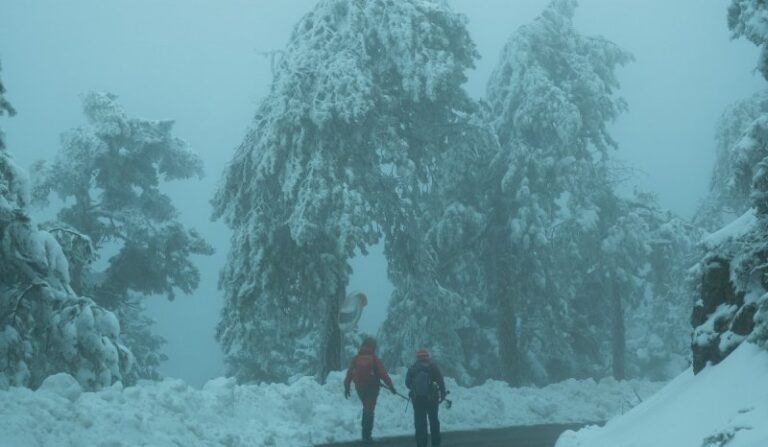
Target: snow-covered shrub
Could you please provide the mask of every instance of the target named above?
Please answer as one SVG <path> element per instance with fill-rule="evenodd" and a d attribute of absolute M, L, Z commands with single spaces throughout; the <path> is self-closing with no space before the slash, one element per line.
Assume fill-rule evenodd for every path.
<path fill-rule="evenodd" d="M 749 340 L 754 343 L 760 346 L 764 349 L 768 350 L 768 293 L 764 293 L 755 299 L 754 306 L 756 309 L 753 320 L 755 325 Z"/>
<path fill-rule="evenodd" d="M 123 378 L 130 366 L 131 354 L 121 343 L 119 324 L 113 314 L 98 306 L 91 299 L 75 296 L 69 285 L 69 266 L 58 243 L 50 233 L 36 229 L 26 212 L 23 192 L 11 188 L 1 196 L 0 207 L 0 324 L 0 386 L 38 386 L 47 375 L 58 372 L 67 372 L 78 378 L 83 386 L 91 389 L 103 387 Z M 6 173 L 19 172 L 13 165 L 9 155 L 3 150 L 0 157 L 0 184 L 15 184 L 23 189 L 26 183 L 12 180 Z"/>
<path fill-rule="evenodd" d="M 750 338 L 757 343 L 765 346 L 768 326 L 765 316 L 766 293 L 768 293 L 768 216 L 751 208 L 741 217 L 722 229 L 708 236 L 702 244 L 706 253 L 693 271 L 693 278 L 696 282 L 698 299 L 695 304 L 692 317 L 694 332 L 692 345 L 694 370 L 698 372 L 709 363 L 718 363 L 738 347 L 741 342 Z"/>

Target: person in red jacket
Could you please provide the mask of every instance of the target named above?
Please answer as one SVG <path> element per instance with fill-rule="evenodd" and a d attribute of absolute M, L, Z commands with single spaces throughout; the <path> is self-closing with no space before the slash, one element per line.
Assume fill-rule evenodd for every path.
<path fill-rule="evenodd" d="M 375 355 L 376 345 L 375 339 L 368 337 L 362 343 L 358 353 L 351 361 L 344 380 L 345 398 L 350 398 L 350 384 L 354 382 L 357 393 L 363 405 L 362 422 L 362 439 L 364 443 L 372 443 L 372 432 L 374 420 L 374 412 L 382 380 L 391 393 L 396 394 L 394 385 L 380 359 Z"/>

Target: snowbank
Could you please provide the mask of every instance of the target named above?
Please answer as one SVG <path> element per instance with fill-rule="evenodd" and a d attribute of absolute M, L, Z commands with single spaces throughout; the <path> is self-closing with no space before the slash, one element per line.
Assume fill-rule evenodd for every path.
<path fill-rule="evenodd" d="M 717 248 L 727 242 L 735 240 L 745 235 L 751 231 L 757 222 L 756 210 L 753 208 L 746 212 L 741 216 L 719 230 L 712 233 L 704 237 L 702 241 L 703 247 L 710 250 Z"/>
<path fill-rule="evenodd" d="M 161 382 L 145 382 L 125 389 L 119 384 L 98 392 L 81 392 L 66 375 L 53 376 L 37 392 L 19 387 L 0 392 L 0 447 L 55 446 L 123 447 L 149 445 L 154 447 L 173 446 L 220 446 L 233 447 L 256 446 L 303 446 L 331 441 L 357 439 L 359 435 L 360 406 L 356 398 L 343 399 L 341 373 L 332 374 L 327 385 L 320 385 L 310 378 L 303 378 L 291 384 L 236 385 L 232 379 L 221 378 L 210 381 L 201 389 L 192 388 L 182 381 L 167 379 Z M 610 379 L 599 382 L 570 380 L 543 388 L 511 388 L 502 382 L 489 382 L 476 388 L 461 388 L 449 379 L 448 385 L 454 405 L 452 409 L 441 409 L 441 419 L 446 430 L 557 422 L 601 421 L 620 413 L 637 401 L 636 393 L 645 398 L 659 389 L 660 384 L 637 381 L 619 382 Z M 413 414 L 405 412 L 405 401 L 383 391 L 376 416 L 375 436 L 411 433 Z M 402 389 L 403 377 L 394 375 L 393 379 Z"/>
<path fill-rule="evenodd" d="M 624 415 L 612 420 L 604 427 L 591 427 L 575 432 L 568 432 L 562 435 L 555 447 L 656 447 L 660 446 L 683 447 L 768 447 L 768 353 L 752 344 L 744 343 L 719 365 L 706 368 L 695 377 L 689 369 L 651 398 Z"/>

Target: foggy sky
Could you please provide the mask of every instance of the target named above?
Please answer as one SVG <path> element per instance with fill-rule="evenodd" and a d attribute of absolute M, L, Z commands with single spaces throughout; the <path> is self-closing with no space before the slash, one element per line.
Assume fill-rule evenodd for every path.
<path fill-rule="evenodd" d="M 0 121 L 9 149 L 21 166 L 29 167 L 35 159 L 52 159 L 59 147 L 59 133 L 84 123 L 80 107 L 80 95 L 90 90 L 115 92 L 130 116 L 176 120 L 175 135 L 189 142 L 205 163 L 206 179 L 168 184 L 167 188 L 187 225 L 197 228 L 217 249 L 215 256 L 196 258 L 202 277 L 201 288 L 191 297 L 180 296 L 173 304 L 159 298 L 148 301 L 160 333 L 169 340 L 166 350 L 170 358 L 161 371 L 197 385 L 223 372 L 222 354 L 213 337 L 222 298 L 215 282 L 227 255 L 230 232 L 221 222 L 211 222 L 209 202 L 224 167 L 244 135 L 259 101 L 266 93 L 271 79 L 269 61 L 258 52 L 284 48 L 294 23 L 315 4 L 315 0 L 260 1 L 171 0 L 0 0 L 0 59 L 4 83 L 18 116 Z M 582 33 L 602 35 L 635 54 L 636 61 L 619 71 L 623 94 L 631 108 L 612 128 L 621 148 L 615 155 L 638 170 L 624 187 L 628 192 L 636 187 L 656 193 L 662 205 L 688 218 L 706 191 L 714 154 L 714 125 L 725 106 L 764 87 L 764 81 L 753 72 L 759 50 L 745 41 L 731 41 L 724 18 L 729 0 L 581 0 L 575 23 Z M 454 0 L 449 3 L 469 18 L 469 29 L 482 55 L 466 86 L 472 96 L 480 97 L 503 44 L 515 29 L 536 17 L 549 0 Z M 360 328 L 373 333 L 383 320 L 390 288 L 380 247 L 375 247 L 368 258 L 354 260 L 350 289 L 366 290 L 371 300 Z"/>

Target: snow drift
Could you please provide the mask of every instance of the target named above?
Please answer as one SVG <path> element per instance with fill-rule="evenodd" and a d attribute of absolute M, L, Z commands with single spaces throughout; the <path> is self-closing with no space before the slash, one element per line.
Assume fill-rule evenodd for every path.
<path fill-rule="evenodd" d="M 136 386 L 124 388 L 120 383 L 97 392 L 83 392 L 72 377 L 62 374 L 49 377 L 36 392 L 23 387 L 0 391 L 0 447 L 61 446 L 127 447 L 143 445 L 184 447 L 205 446 L 303 446 L 340 440 L 358 439 L 360 406 L 356 398 L 343 399 L 342 373 L 333 373 L 325 386 L 307 376 L 289 384 L 236 385 L 233 379 L 220 378 L 210 381 L 201 389 L 196 389 L 179 380 L 167 379 L 161 382 L 142 381 Z M 512 388 L 501 382 L 490 381 L 478 387 L 464 389 L 448 378 L 447 383 L 454 405 L 452 409 L 441 408 L 441 418 L 445 430 L 508 426 L 540 423 L 601 421 L 620 413 L 637 401 L 637 395 L 647 397 L 659 389 L 661 384 L 637 381 L 619 382 L 609 379 L 598 382 L 570 380 L 542 388 Z M 412 428 L 412 412 L 405 412 L 405 402 L 383 390 L 376 413 L 375 436 L 411 433 Z M 402 387 L 402 375 L 392 375 L 396 385 Z"/>
<path fill-rule="evenodd" d="M 711 366 L 694 376 L 691 370 L 685 372 L 654 396 L 625 414 L 612 420 L 603 427 L 589 427 L 576 432 L 565 432 L 555 447 L 657 447 L 661 446 L 680 447 L 768 447 L 768 353 L 751 343 L 744 343 L 719 365 Z"/>

